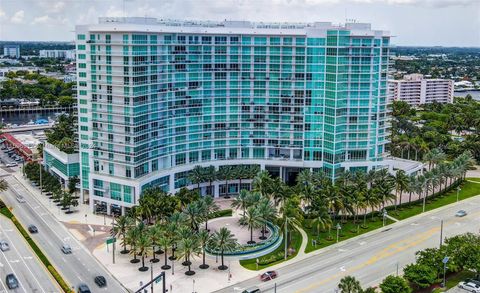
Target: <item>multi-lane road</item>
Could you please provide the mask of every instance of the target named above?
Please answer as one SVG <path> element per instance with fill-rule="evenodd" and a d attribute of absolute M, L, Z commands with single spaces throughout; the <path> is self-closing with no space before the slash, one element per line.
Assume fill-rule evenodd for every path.
<path fill-rule="evenodd" d="M 28 293 L 32 292 L 43 293 L 55 293 L 61 290 L 54 279 L 50 275 L 39 259 L 35 256 L 33 251 L 29 248 L 28 244 L 10 220 L 4 216 L 0 216 L 0 240 L 5 241 L 9 244 L 10 249 L 4 252 L 0 250 L 0 270 L 1 282 L 0 292 L 9 291 L 5 282 L 5 275 L 13 273 L 19 281 L 19 287 L 11 292 L 23 292 Z"/>
<path fill-rule="evenodd" d="M 39 231 L 38 234 L 31 234 L 34 240 L 61 274 L 71 286 L 76 288 L 79 284 L 84 283 L 88 285 L 92 292 L 126 292 L 125 288 L 107 272 L 105 268 L 94 258 L 88 250 L 71 235 L 64 225 L 57 221 L 49 212 L 17 179 L 12 176 L 5 176 L 4 178 L 10 187 L 7 191 L 2 193 L 2 198 L 7 205 L 13 207 L 13 212 L 23 226 L 26 227 L 31 224 L 36 225 Z M 100 289 L 94 282 L 94 276 L 101 275 L 105 277 L 107 281 L 107 287 Z M 73 253 L 66 255 L 62 253 L 61 247 L 64 243 L 68 244 L 72 247 Z M 25 202 L 21 203 L 16 200 L 17 195 L 24 196 Z"/>
<path fill-rule="evenodd" d="M 400 274 L 404 266 L 414 261 L 416 251 L 429 247 L 438 247 L 440 243 L 441 220 L 444 220 L 443 235 L 447 237 L 467 232 L 480 233 L 480 197 L 476 197 L 442 208 L 438 209 L 421 216 L 408 219 L 386 227 L 376 232 L 341 243 L 323 251 L 315 252 L 309 256 L 297 262 L 276 269 L 279 275 L 277 279 L 264 283 L 259 282 L 259 278 L 252 278 L 215 292 L 240 292 L 246 288 L 257 286 L 264 292 L 272 292 L 276 282 L 276 292 L 293 293 L 334 292 L 340 279 L 346 275 L 354 275 L 364 287 L 377 285 L 388 275 L 397 273 L 397 267 Z M 462 218 L 455 217 L 455 212 L 461 209 L 466 210 L 468 215 Z"/>

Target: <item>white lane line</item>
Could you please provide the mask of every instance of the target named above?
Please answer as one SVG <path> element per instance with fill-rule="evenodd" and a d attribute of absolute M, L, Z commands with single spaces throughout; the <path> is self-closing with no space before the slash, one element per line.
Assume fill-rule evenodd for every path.
<path fill-rule="evenodd" d="M 11 263 L 18 263 L 21 261 L 17 259 L 13 260 L 8 261 Z"/>
<path fill-rule="evenodd" d="M 44 292 L 46 292 L 45 291 L 36 277 L 30 269 L 29 265 L 22 259 L 22 261 L 27 269 L 33 277 L 36 282 L 40 288 L 41 291 Z M 17 249 L 15 245 L 13 245 L 13 243 L 9 237 L 7 235 L 7 238 L 12 245 L 13 248 L 18 256 L 22 256 L 21 255 Z M 20 262 L 18 259 L 16 262 Z M 1 226 L 0 229 L 2 229 Z M 22 241 L 22 239 L 19 240 Z"/>

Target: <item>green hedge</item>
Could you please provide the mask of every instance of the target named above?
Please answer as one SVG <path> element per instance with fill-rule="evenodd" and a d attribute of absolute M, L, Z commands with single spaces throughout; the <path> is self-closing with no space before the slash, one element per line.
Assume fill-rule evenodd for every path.
<path fill-rule="evenodd" d="M 222 217 L 232 216 L 232 209 L 227 209 L 223 210 L 220 210 L 209 215 L 209 219 L 212 219 Z"/>
<path fill-rule="evenodd" d="M 41 250 L 27 232 L 11 212 L 5 205 L 1 200 L 0 203 L 0 213 L 11 219 L 11 220 L 22 235 L 35 253 L 45 266 L 60 286 L 64 292 L 69 293 L 73 293 L 73 292 L 67 283 L 63 279 L 62 277 L 53 266 Z"/>

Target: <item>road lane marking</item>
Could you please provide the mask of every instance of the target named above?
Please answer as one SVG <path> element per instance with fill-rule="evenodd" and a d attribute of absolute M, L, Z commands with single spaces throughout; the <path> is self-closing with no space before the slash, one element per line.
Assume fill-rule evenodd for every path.
<path fill-rule="evenodd" d="M 340 271 L 345 272 L 346 270 L 345 266 L 341 266 L 343 267 L 340 267 Z"/>
<path fill-rule="evenodd" d="M 21 261 L 17 259 L 14 260 L 10 260 L 10 263 L 18 263 Z"/>

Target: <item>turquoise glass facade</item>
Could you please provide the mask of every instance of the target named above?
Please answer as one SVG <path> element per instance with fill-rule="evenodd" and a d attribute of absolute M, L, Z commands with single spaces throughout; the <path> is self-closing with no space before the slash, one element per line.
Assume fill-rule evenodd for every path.
<path fill-rule="evenodd" d="M 97 25 L 77 27 L 77 49 L 88 58 L 77 62 L 78 77 L 79 117 L 84 117 L 79 123 L 82 182 L 88 182 L 90 193 L 114 203 L 135 203 L 141 190 L 148 186 L 158 185 L 169 191 L 188 185 L 188 171 L 196 165 L 260 164 L 264 169 L 268 165 L 321 170 L 333 178 L 343 169 L 371 169 L 383 158 L 387 139 L 386 109 L 389 39 L 388 33 L 372 30 L 366 24 L 348 24 L 340 28 L 324 24 L 287 25 L 239 23 L 198 24 L 158 22 L 150 19 L 142 26 L 132 19 L 114 21 Z"/>

